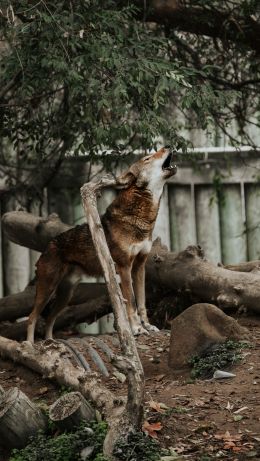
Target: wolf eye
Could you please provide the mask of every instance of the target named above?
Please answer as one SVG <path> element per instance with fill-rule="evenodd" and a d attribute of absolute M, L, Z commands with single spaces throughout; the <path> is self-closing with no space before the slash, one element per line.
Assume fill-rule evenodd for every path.
<path fill-rule="evenodd" d="M 147 156 L 143 158 L 143 160 L 145 163 L 149 161 L 150 160 L 150 156 Z"/>

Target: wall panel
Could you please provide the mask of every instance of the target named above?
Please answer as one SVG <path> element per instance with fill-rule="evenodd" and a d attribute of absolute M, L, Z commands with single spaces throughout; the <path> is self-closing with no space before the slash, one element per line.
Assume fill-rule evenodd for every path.
<path fill-rule="evenodd" d="M 214 262 L 221 262 L 221 246 L 220 237 L 219 214 L 218 202 L 215 190 L 213 186 L 197 186 L 195 189 L 196 217 L 197 243 L 201 245 L 205 252 L 206 258 Z"/>
<path fill-rule="evenodd" d="M 220 219 L 221 235 L 222 257 L 222 262 L 225 264 L 233 264 L 248 260 L 247 259 L 247 251 L 245 227 L 243 212 L 243 207 L 244 205 L 242 200 L 240 183 L 237 185 L 223 185 L 223 198 L 220 203 Z"/>
<path fill-rule="evenodd" d="M 195 219 L 194 198 L 191 186 L 182 186 L 178 185 L 176 186 L 169 186 L 169 203 L 170 221 L 170 225 L 171 247 L 173 251 L 179 251 L 184 250 L 187 246 L 196 242 L 196 232 Z"/>
<path fill-rule="evenodd" d="M 249 260 L 260 259 L 260 183 L 254 185 L 252 184 L 245 185 L 245 195 L 246 211 L 247 233 L 248 256 Z"/>

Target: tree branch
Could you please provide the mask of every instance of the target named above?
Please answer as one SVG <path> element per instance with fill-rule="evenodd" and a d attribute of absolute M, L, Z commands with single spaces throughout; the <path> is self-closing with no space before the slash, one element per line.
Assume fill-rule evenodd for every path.
<path fill-rule="evenodd" d="M 143 368 L 138 353 L 134 337 L 131 330 L 127 315 L 125 304 L 117 278 L 114 262 L 111 257 L 97 208 L 96 194 L 103 188 L 118 184 L 121 180 L 104 178 L 96 183 L 92 182 L 85 184 L 81 189 L 81 193 L 84 209 L 94 245 L 103 271 L 114 314 L 116 327 L 119 338 L 122 353 L 131 361 L 131 365 L 128 369 L 128 393 L 126 419 L 130 425 L 135 429 L 139 429 L 143 416 L 144 380 Z M 120 421 L 120 426 L 126 422 Z"/>
<path fill-rule="evenodd" d="M 214 38 L 218 38 L 224 41 L 230 41 L 238 44 L 243 44 L 254 51 L 260 54 L 260 23 L 250 14 L 243 16 L 238 14 L 236 10 L 225 7 L 222 10 L 221 6 L 217 9 L 210 5 L 208 8 L 200 6 L 194 6 L 192 1 L 183 3 L 179 0 L 148 0 L 144 3 L 143 0 L 133 0 L 133 2 L 139 9 L 137 15 L 140 20 L 150 21 L 167 26 L 167 28 L 192 33 L 198 35 L 204 35 Z"/>

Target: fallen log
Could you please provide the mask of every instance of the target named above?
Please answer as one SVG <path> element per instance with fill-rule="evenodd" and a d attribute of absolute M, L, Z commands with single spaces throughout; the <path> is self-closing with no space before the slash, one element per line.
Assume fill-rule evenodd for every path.
<path fill-rule="evenodd" d="M 46 218 L 38 217 L 24 211 L 14 211 L 5 213 L 2 217 L 2 221 L 5 233 L 11 241 L 18 244 L 40 252 L 44 251 L 49 241 L 57 235 L 72 227 L 62 222 L 57 214 L 53 213 Z M 22 235 L 18 235 L 20 231 Z"/>
<path fill-rule="evenodd" d="M 176 255 L 170 252 L 164 247 L 155 244 L 147 262 L 147 272 L 149 279 L 149 284 L 158 284 L 168 289 L 182 290 L 190 292 L 196 297 L 202 301 L 214 304 L 222 309 L 239 308 L 245 308 L 260 313 L 260 280 L 259 273 L 249 272 L 240 272 L 234 271 L 221 267 L 215 265 L 205 259 L 203 249 L 199 246 L 190 246 L 185 250 Z"/>
<path fill-rule="evenodd" d="M 51 405 L 49 409 L 49 417 L 52 422 L 59 428 L 63 431 L 70 431 L 74 429 L 82 423 L 82 421 L 90 422 L 96 419 L 95 411 L 88 401 L 84 398 L 80 392 L 70 392 L 62 396 Z"/>
<path fill-rule="evenodd" d="M 5 298 L 0 299 L 0 322 L 7 320 L 11 321 L 29 315 L 33 308 L 35 296 L 35 286 L 30 284 L 22 292 L 4 297 Z M 74 306 L 80 305 L 94 299 L 97 299 L 105 295 L 107 292 L 105 284 L 99 283 L 81 283 L 77 287 L 69 304 L 75 314 Z M 85 305 L 86 313 L 88 308 Z"/>
<path fill-rule="evenodd" d="M 20 448 L 25 446 L 28 442 L 29 438 L 37 434 L 41 430 L 45 430 L 47 425 L 47 419 L 39 409 L 21 390 L 16 387 L 13 387 L 0 396 L 0 436 L 1 444 L 9 448 Z"/>
<path fill-rule="evenodd" d="M 72 389 L 80 392 L 87 400 L 91 401 L 108 423 L 110 427 L 113 427 L 119 416 L 125 412 L 125 399 L 112 393 L 97 379 L 95 374 L 88 373 L 78 366 L 73 366 L 71 360 L 72 356 L 68 350 L 64 345 L 53 340 L 49 340 L 39 343 L 33 345 L 27 342 L 20 343 L 0 336 L 0 355 L 3 357 L 19 363 L 35 371 L 43 376 L 56 381 L 62 386 L 70 387 Z"/>
<path fill-rule="evenodd" d="M 179 254 L 171 253 L 157 241 L 154 244 L 146 265 L 146 282 L 153 290 L 162 288 L 170 292 L 175 290 L 190 292 L 197 302 L 203 302 L 212 303 L 223 309 L 238 308 L 244 308 L 260 313 L 260 278 L 258 270 L 254 271 L 252 267 L 257 269 L 260 262 L 256 261 L 238 265 L 228 266 L 228 268 L 218 266 L 205 260 L 201 247 L 191 246 Z M 36 221 L 42 219 L 33 217 L 33 225 L 29 226 L 31 216 L 28 212 L 7 212 L 3 217 L 3 228 L 9 238 L 22 245 L 26 245 L 41 252 L 45 248 L 47 237 L 52 238 L 55 230 L 59 233 L 65 231 L 69 227 L 56 218 L 52 218 L 41 221 L 42 233 L 35 235 Z M 52 231 L 48 234 L 49 225 Z"/>
<path fill-rule="evenodd" d="M 225 268 L 233 271 L 244 272 L 256 272 L 260 271 L 260 261 L 258 260 L 254 260 L 252 261 L 242 262 L 238 264 L 236 264 L 224 265 Z"/>
<path fill-rule="evenodd" d="M 90 300 L 84 303 L 73 306 L 69 306 L 56 321 L 54 327 L 54 331 L 60 330 L 66 327 L 72 328 L 79 323 L 84 322 L 91 323 L 97 320 L 103 316 L 110 313 L 112 309 L 108 296 L 104 295 Z M 26 338 L 27 324 L 27 320 L 19 322 L 0 322 L 0 335 L 10 339 L 23 340 Z M 36 332 L 39 337 L 44 337 L 45 331 L 45 322 L 41 317 L 36 326 Z"/>

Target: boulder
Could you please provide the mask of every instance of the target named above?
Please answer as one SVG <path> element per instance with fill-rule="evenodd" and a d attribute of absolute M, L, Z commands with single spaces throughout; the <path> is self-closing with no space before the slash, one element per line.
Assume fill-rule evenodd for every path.
<path fill-rule="evenodd" d="M 210 347 L 216 344 L 223 343 L 228 339 L 239 340 L 247 338 L 249 333 L 247 329 L 240 326 L 236 320 L 226 314 L 214 305 L 205 303 L 193 305 L 187 309 L 173 320 L 171 326 L 171 331 L 168 367 L 178 370 L 182 369 L 188 366 L 188 361 L 192 356 L 201 354 Z"/>

